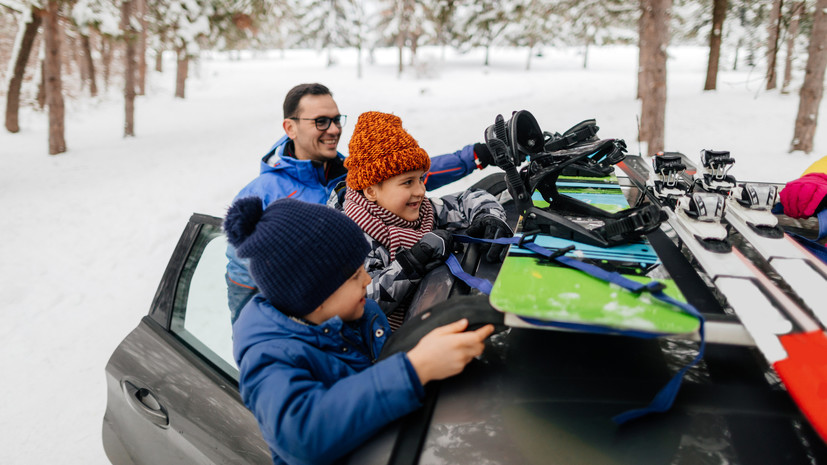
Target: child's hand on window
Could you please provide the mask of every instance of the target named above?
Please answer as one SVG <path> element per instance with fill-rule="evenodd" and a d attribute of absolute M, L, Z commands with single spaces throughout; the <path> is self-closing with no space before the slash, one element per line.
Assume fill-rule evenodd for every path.
<path fill-rule="evenodd" d="M 468 319 L 462 319 L 453 323 L 434 329 L 423 337 L 416 346 L 407 353 L 409 359 L 423 385 L 432 380 L 443 379 L 460 373 L 472 359 L 482 354 L 484 347 L 484 341 L 494 332 L 494 326 L 489 324 L 474 331 L 465 331 L 468 325 Z"/>

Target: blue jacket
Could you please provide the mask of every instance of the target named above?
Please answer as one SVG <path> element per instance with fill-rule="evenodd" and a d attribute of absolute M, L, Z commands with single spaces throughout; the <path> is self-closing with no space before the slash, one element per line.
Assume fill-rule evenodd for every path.
<path fill-rule="evenodd" d="M 289 139 L 285 134 L 261 160 L 260 175 L 241 190 L 235 199 L 253 196 L 262 197 L 265 209 L 272 202 L 281 198 L 289 197 L 313 203 L 325 204 L 334 188 L 345 178 L 346 172 L 341 165 L 345 158 L 341 153 L 337 153 L 338 163 L 328 163 L 328 168 L 341 173 L 329 179 L 324 167 L 319 163 L 283 155 Z M 476 167 L 474 156 L 473 145 L 468 145 L 456 152 L 431 158 L 431 168 L 426 178 L 426 187 L 430 190 L 438 188 L 457 180 L 473 172 Z M 233 246 L 228 246 L 227 255 L 229 262 L 227 266 L 228 277 L 236 283 L 246 286 L 255 287 L 254 281 L 249 274 L 247 260 L 237 257 Z"/>
<path fill-rule="evenodd" d="M 336 316 L 319 325 L 312 325 L 284 315 L 259 294 L 248 303 L 233 327 L 233 353 L 240 372 L 239 384 L 242 400 L 254 414 L 276 464 L 331 463 L 358 446 L 387 424 L 421 406 L 424 391 L 405 353 L 398 353 L 376 364 L 376 358 L 390 333 L 386 318 L 375 302 L 367 300 L 364 317 L 352 323 L 346 323 Z"/>

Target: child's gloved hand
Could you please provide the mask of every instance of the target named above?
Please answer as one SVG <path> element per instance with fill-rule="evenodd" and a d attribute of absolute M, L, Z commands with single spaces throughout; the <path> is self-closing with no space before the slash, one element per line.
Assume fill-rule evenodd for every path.
<path fill-rule="evenodd" d="M 452 234 L 445 230 L 435 230 L 425 234 L 417 243 L 413 245 L 409 251 L 402 250 L 397 254 L 397 258 L 402 264 L 403 268 L 413 269 L 420 277 L 443 263 L 448 257 L 453 250 L 454 244 Z"/>
<path fill-rule="evenodd" d="M 509 237 L 513 237 L 513 232 L 507 224 L 498 217 L 491 215 L 477 215 L 465 232 L 469 236 L 478 238 L 491 239 Z M 486 261 L 493 263 L 503 260 L 509 248 L 509 244 L 480 244 L 479 249 Z"/>
<path fill-rule="evenodd" d="M 795 218 L 804 218 L 812 216 L 825 207 L 827 203 L 827 174 L 821 173 L 810 173 L 788 183 L 784 189 L 780 192 L 780 198 L 786 215 Z"/>

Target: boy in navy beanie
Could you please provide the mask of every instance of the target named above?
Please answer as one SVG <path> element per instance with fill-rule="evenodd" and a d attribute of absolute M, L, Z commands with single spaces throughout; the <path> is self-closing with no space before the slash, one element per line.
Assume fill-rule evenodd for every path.
<path fill-rule="evenodd" d="M 411 351 L 393 355 L 379 362 L 375 362 L 390 332 L 387 319 L 374 301 L 364 299 L 369 278 L 363 266 L 369 247 L 360 228 L 345 215 L 328 207 L 290 199 L 277 200 L 263 210 L 261 198 L 241 198 L 229 209 L 224 225 L 228 240 L 242 258 L 249 258 L 251 273 L 261 291 L 244 308 L 233 327 L 234 356 L 240 372 L 239 383 L 242 400 L 255 416 L 275 463 L 330 463 L 355 448 L 385 425 L 422 405 L 423 384 L 459 373 L 470 360 L 482 353 L 485 339 L 494 331 L 491 325 L 464 333 L 468 323 L 465 319 L 430 331 Z"/>

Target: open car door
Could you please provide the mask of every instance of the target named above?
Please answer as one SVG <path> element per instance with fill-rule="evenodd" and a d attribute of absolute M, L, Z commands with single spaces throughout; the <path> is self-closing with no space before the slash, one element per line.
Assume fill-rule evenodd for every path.
<path fill-rule="evenodd" d="M 231 327 L 225 278 L 227 243 L 218 218 L 193 214 L 178 243 L 154 298 L 150 311 L 116 349 L 106 367 L 107 403 L 103 424 L 103 443 L 108 458 L 114 464 L 272 463 L 268 447 L 261 437 L 255 418 L 242 403 L 238 391 L 238 372 L 232 357 Z"/>

